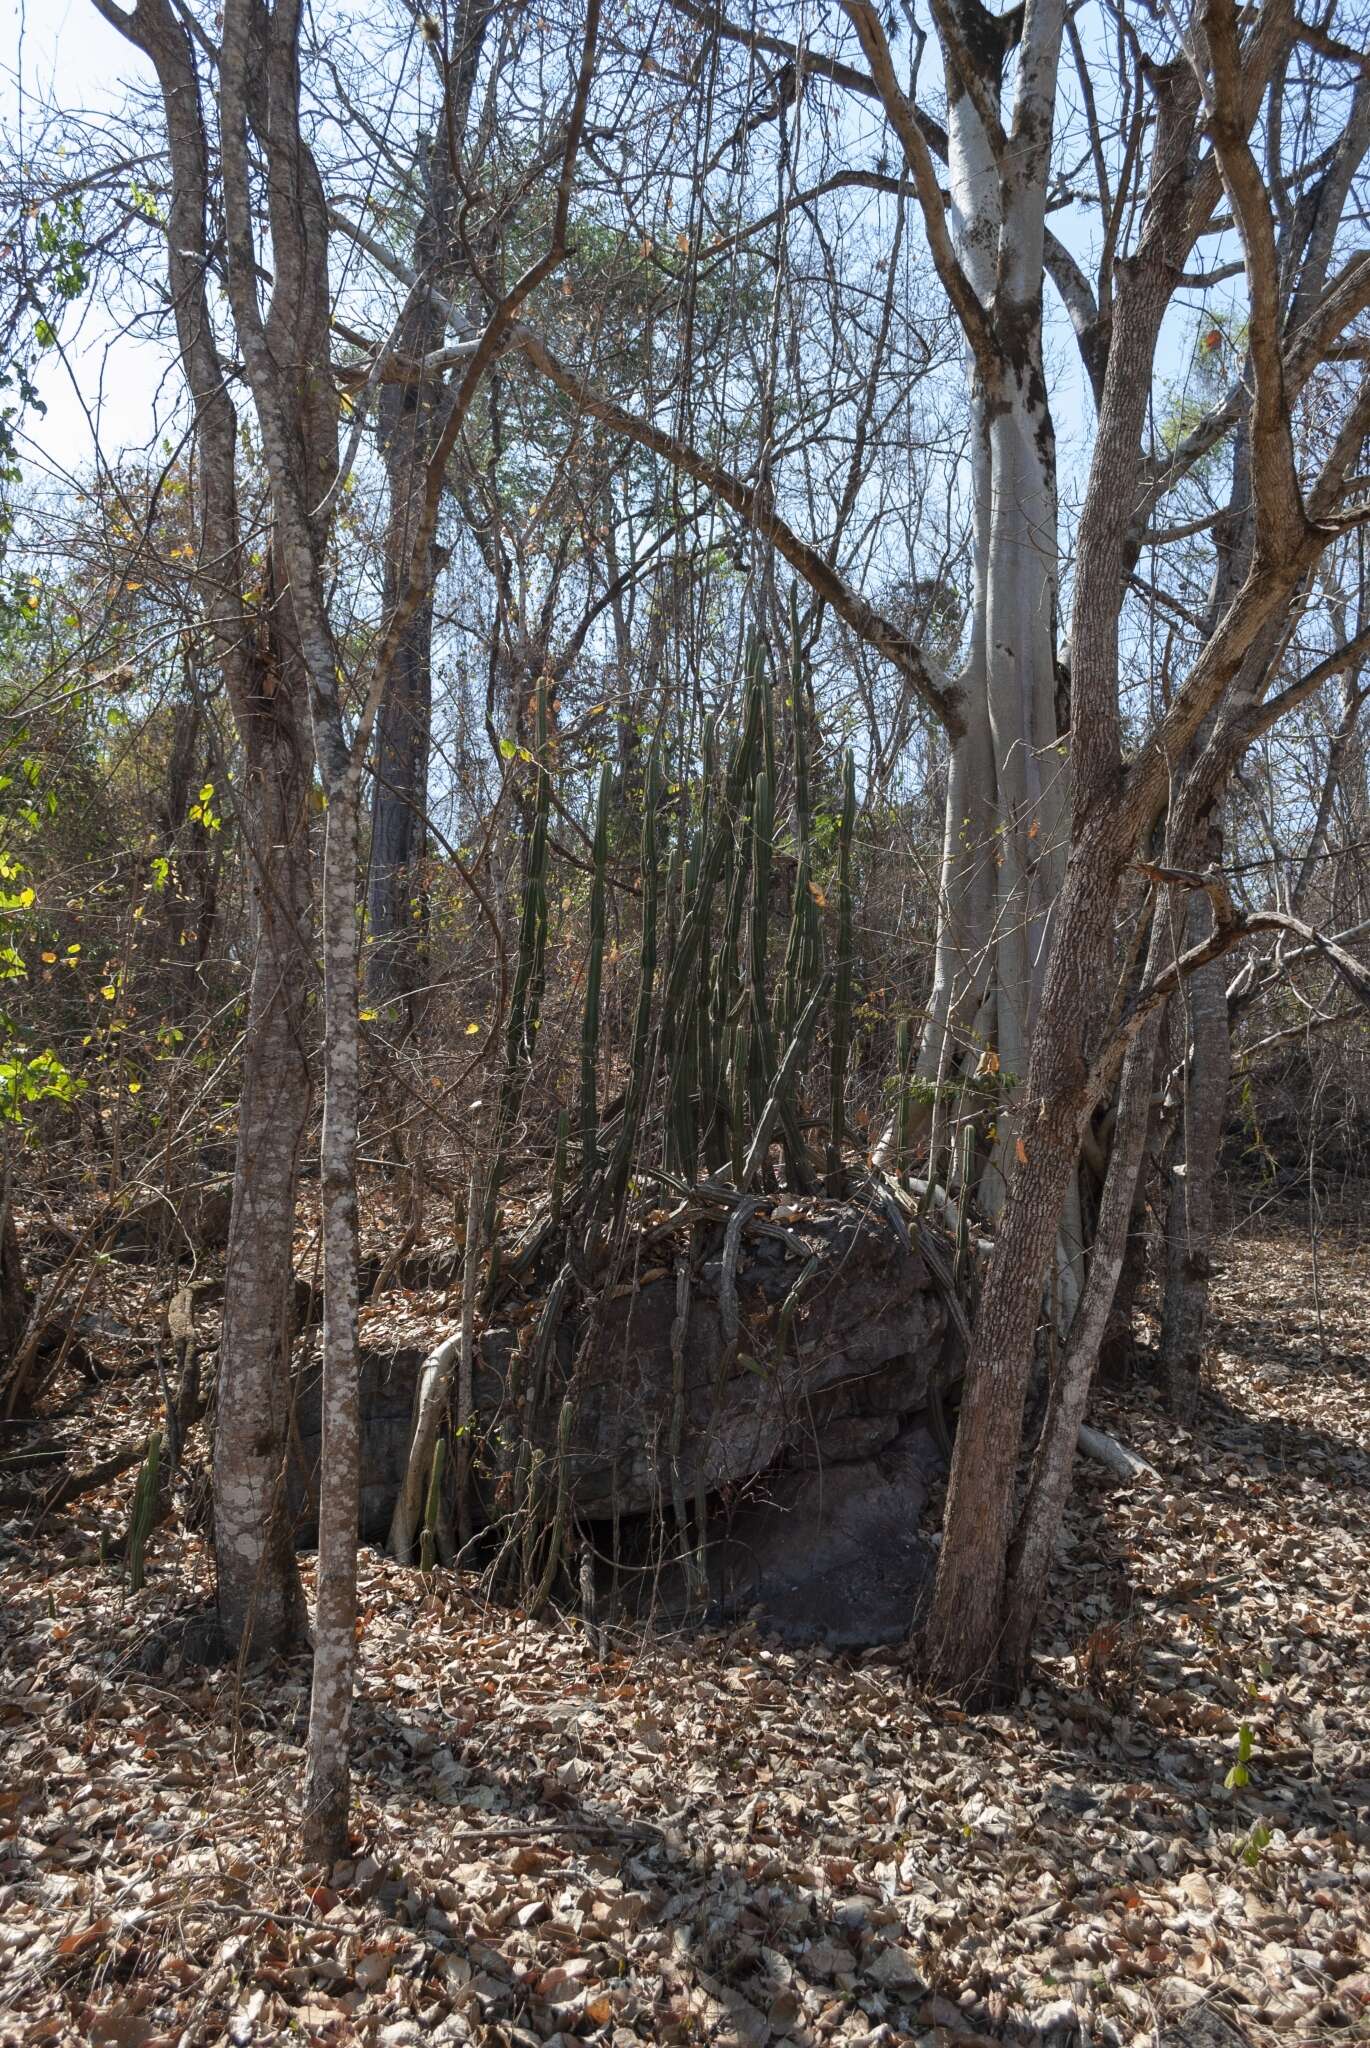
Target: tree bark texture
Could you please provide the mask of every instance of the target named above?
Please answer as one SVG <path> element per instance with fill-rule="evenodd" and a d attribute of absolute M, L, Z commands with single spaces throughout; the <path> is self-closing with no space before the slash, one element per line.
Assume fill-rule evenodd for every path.
<path fill-rule="evenodd" d="M 171 172 L 167 230 L 168 283 L 181 359 L 194 410 L 196 451 L 197 589 L 209 637 L 233 707 L 247 765 L 238 811 L 253 870 L 257 940 L 249 990 L 214 1440 L 215 1544 L 220 1623 L 229 1649 L 259 1655 L 294 1647 L 303 1629 L 303 1602 L 283 1501 L 293 1289 L 291 1258 L 299 1152 L 310 1102 L 305 1011 L 309 955 L 308 775 L 301 755 L 302 677 L 280 605 L 251 606 L 245 594 L 252 582 L 241 532 L 236 482 L 237 420 L 218 351 L 207 286 L 210 264 L 210 154 L 195 46 L 169 0 L 140 0 L 131 15 L 109 0 L 92 0 L 103 18 L 150 58 L 158 80 Z"/>

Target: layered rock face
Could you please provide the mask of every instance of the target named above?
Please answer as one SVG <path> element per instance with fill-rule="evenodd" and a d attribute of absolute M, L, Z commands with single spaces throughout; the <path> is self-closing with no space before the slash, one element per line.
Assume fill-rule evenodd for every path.
<path fill-rule="evenodd" d="M 505 1503 L 499 1482 L 508 1443 L 528 1438 L 552 1460 L 564 1400 L 573 1404 L 567 1460 L 572 1511 L 603 1556 L 616 1523 L 621 1555 L 661 1555 L 646 1532 L 672 1522 L 673 1502 L 706 1503 L 705 1563 L 716 1614 L 750 1613 L 787 1636 L 855 1646 L 904 1634 L 932 1565 L 922 1509 L 943 1463 L 935 1425 L 941 1388 L 958 1373 L 960 1349 L 931 1243 L 927 1256 L 880 1212 L 814 1201 L 786 1206 L 784 1223 L 752 1217 L 730 1262 L 721 1226 L 697 1232 L 684 1317 L 677 1285 L 684 1246 L 644 1244 L 635 1279 L 585 1302 L 561 1320 L 537 1386 L 532 1384 L 537 1312 L 487 1328 L 479 1342 L 476 1390 L 480 1508 L 492 1520 Z M 364 1357 L 362 1527 L 365 1537 L 383 1541 L 403 1473 L 422 1352 L 414 1349 Z M 309 1481 L 318 1459 L 317 1371 L 304 1369 L 298 1395 L 299 1448 L 292 1483 L 303 1541 L 312 1537 Z M 668 1613 L 679 1604 L 678 1570 L 669 1566 L 655 1577 L 651 1595 Z"/>

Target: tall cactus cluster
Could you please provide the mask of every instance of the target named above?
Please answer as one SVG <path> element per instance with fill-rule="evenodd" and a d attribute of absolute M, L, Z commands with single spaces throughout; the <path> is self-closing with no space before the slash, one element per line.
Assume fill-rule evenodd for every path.
<path fill-rule="evenodd" d="M 810 712 L 798 617 L 792 604 L 789 656 L 774 666 L 759 638 L 746 649 L 740 700 L 730 733 L 712 716 L 693 740 L 658 735 L 645 752 L 639 840 L 634 861 L 620 825 L 629 805 L 608 764 L 598 774 L 590 842 L 588 924 L 575 1107 L 559 1111 L 551 1193 L 543 1215 L 501 1262 L 497 1205 L 537 1049 L 548 935 L 551 778 L 547 685 L 539 686 L 517 957 L 511 972 L 503 1067 L 479 1227 L 488 1258 L 484 1305 L 535 1264 L 551 1275 L 531 1339 L 515 1360 L 508 1401 L 517 1414 L 559 1396 L 551 1366 L 561 1319 L 577 1292 L 592 1298 L 635 1210 L 659 1199 L 662 1183 L 686 1191 L 705 1180 L 744 1193 L 778 1185 L 772 1145 L 779 1144 L 787 1189 L 811 1191 L 823 1170 L 836 1193 L 845 1131 L 845 1075 L 851 1042 L 855 769 L 850 751 L 843 758 L 835 839 L 815 840 Z M 552 1479 L 522 1426 L 502 1433 L 500 1493 L 523 1532 L 504 1543 L 500 1566 L 536 1605 L 544 1600 L 566 1531 L 565 1474 Z M 604 1056 L 604 997 L 611 889 L 638 932 L 626 1060 L 610 1067 Z M 816 1112 L 804 1085 L 826 1017 L 830 1073 Z"/>
<path fill-rule="evenodd" d="M 596 1105 L 607 1078 L 599 1073 L 599 1016 L 609 852 L 607 778 L 602 784 L 595 836 L 581 1072 L 582 1186 L 602 1185 L 603 1200 L 590 1208 L 594 1220 L 613 1226 L 621 1219 L 631 1159 L 651 1168 L 654 1137 L 665 1173 L 688 1186 L 701 1174 L 728 1177 L 740 1191 L 748 1179 L 770 1171 L 764 1143 L 757 1157 L 754 1139 L 769 1115 L 781 1141 L 789 1186 L 811 1187 L 814 1169 L 804 1134 L 800 1083 L 817 1016 L 811 1000 L 826 981 L 821 891 L 814 880 L 809 730 L 796 622 L 789 680 L 792 748 L 786 817 L 776 816 L 779 781 L 773 691 L 764 647 L 756 640 L 748 651 L 740 716 L 725 766 L 720 763 L 720 730 L 712 718 L 704 728 L 696 762 L 681 763 L 671 842 L 658 798 L 663 778 L 659 748 L 649 755 L 639 864 L 641 923 L 637 993 L 623 1108 L 613 1152 L 603 1161 L 595 1153 Z M 846 876 L 848 917 L 837 933 L 839 975 L 830 1035 L 843 1060 L 850 1037 L 850 855 L 855 801 L 842 813 L 839 862 Z M 788 877 L 788 929 L 780 947 L 774 905 Z M 842 1075 L 837 1071 L 830 1098 L 839 1119 L 828 1149 L 841 1145 Z M 847 758 L 844 785 L 854 792 L 854 768 Z M 663 915 L 669 942 L 657 945 Z"/>
<path fill-rule="evenodd" d="M 681 745 L 673 764 L 660 738 L 646 752 L 636 873 L 639 955 L 625 1070 L 604 1071 L 602 1017 L 611 859 L 616 850 L 620 888 L 627 860 L 612 842 L 617 793 L 610 765 L 601 768 L 595 798 L 576 1113 L 560 1118 L 551 1215 L 537 1250 L 564 1230 L 577 1241 L 572 1263 L 580 1268 L 622 1224 L 635 1170 L 691 1185 L 702 1174 L 744 1185 L 772 1174 L 768 1140 L 779 1139 L 788 1186 L 808 1190 L 817 1178 L 802 1105 L 802 1084 L 823 1010 L 827 1009 L 830 1062 L 824 1165 L 830 1178 L 839 1171 L 852 1008 L 852 853 L 856 814 L 854 761 L 844 755 L 836 846 L 836 904 L 825 922 L 813 826 L 810 716 L 798 620 L 792 607 L 792 643 L 786 673 L 788 760 L 778 757 L 775 694 L 766 649 L 758 638 L 747 649 L 740 707 L 726 760 L 719 723 L 710 717 L 695 749 Z M 518 943 L 504 1037 L 504 1066 L 485 1190 L 483 1233 L 493 1260 L 499 1195 L 535 1054 L 546 965 L 551 784 L 547 688 L 541 684 Z M 621 1089 L 613 1116 L 605 1118 L 603 1100 Z"/>

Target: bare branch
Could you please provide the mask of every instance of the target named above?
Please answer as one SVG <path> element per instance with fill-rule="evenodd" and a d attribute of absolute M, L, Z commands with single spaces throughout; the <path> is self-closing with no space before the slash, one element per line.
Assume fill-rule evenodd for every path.
<path fill-rule="evenodd" d="M 886 34 L 871 0 L 842 0 L 843 9 L 856 28 L 887 116 L 898 137 L 913 177 L 933 262 L 964 331 L 986 389 L 997 388 L 1002 367 L 988 312 L 974 289 L 954 249 L 928 144 L 914 109 L 899 84 Z"/>
<path fill-rule="evenodd" d="M 898 667 L 953 740 L 965 731 L 960 693 L 926 658 L 920 648 L 848 585 L 819 551 L 801 539 L 777 512 L 769 491 L 740 479 L 674 437 L 595 390 L 559 360 L 536 332 L 520 326 L 510 338 L 533 366 L 587 414 L 663 458 L 701 484 L 737 512 L 758 535 L 770 542 L 857 636 Z"/>

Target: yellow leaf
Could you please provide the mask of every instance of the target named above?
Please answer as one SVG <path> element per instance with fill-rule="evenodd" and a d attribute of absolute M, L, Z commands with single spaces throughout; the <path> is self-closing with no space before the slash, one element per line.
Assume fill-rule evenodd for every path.
<path fill-rule="evenodd" d="M 113 1001 L 116 997 L 116 987 L 112 984 L 106 984 L 101 987 L 100 992 L 103 998 L 108 1001 Z"/>
<path fill-rule="evenodd" d="M 472 1022 L 467 1025 L 464 1035 L 478 1035 L 481 1027 L 478 1022 Z"/>
<path fill-rule="evenodd" d="M 374 1008 L 359 1011 L 359 1021 L 366 1022 L 374 1021 L 377 1017 L 378 1013 Z"/>
<path fill-rule="evenodd" d="M 141 1091 L 142 1083 L 135 1080 L 128 1081 L 128 1091 L 131 1095 L 135 1095 Z"/>

